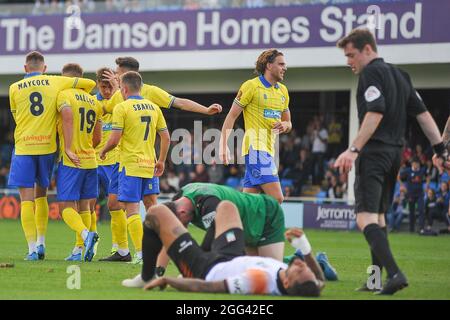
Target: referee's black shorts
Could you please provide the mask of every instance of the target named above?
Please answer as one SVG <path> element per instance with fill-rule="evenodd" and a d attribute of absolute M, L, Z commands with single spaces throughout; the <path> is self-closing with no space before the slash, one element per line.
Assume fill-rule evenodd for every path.
<path fill-rule="evenodd" d="M 400 168 L 402 148 L 385 144 L 377 141 L 370 141 L 363 149 L 355 162 L 356 177 L 354 186 L 356 213 L 366 212 L 367 213 L 386 213 L 393 200 L 393 195 L 396 183 L 398 173 Z"/>

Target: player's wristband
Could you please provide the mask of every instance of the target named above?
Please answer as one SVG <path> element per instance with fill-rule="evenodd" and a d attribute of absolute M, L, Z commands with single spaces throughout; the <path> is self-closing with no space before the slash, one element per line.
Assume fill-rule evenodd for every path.
<path fill-rule="evenodd" d="M 443 142 L 437 144 L 432 146 L 433 150 L 433 151 L 436 155 L 440 156 L 444 155 L 446 151 L 447 151 Z"/>

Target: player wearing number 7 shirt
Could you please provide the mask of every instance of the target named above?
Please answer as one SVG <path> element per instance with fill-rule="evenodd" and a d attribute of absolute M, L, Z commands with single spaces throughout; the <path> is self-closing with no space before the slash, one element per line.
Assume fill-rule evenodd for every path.
<path fill-rule="evenodd" d="M 136 71 L 128 71 L 121 76 L 121 95 L 125 101 L 115 106 L 113 113 L 112 132 L 105 146 L 99 154 L 100 159 L 104 160 L 107 153 L 115 148 L 120 142 L 119 153 L 120 162 L 118 170 L 119 174 L 118 181 L 118 199 L 124 206 L 127 213 L 127 225 L 131 240 L 135 248 L 137 258 L 142 260 L 142 246 L 143 230 L 141 218 L 139 212 L 139 204 L 142 199 L 147 210 L 151 204 L 149 200 L 156 186 L 154 177 L 160 177 L 164 171 L 165 164 L 170 142 L 170 138 L 166 123 L 161 110 L 153 101 L 145 99 L 141 96 L 142 82 L 141 76 Z M 156 133 L 160 138 L 160 147 L 159 158 L 156 159 L 155 145 Z M 127 233 L 119 233 L 116 238 L 119 245 L 126 242 Z"/>
<path fill-rule="evenodd" d="M 78 88 L 90 92 L 95 86 L 95 82 L 88 79 L 45 75 L 46 67 L 44 57 L 41 53 L 34 51 L 27 54 L 24 67 L 26 74 L 23 79 L 12 84 L 9 89 L 10 107 L 16 126 L 14 134 L 15 142 L 15 148 L 12 156 L 11 167 L 8 185 L 19 188 L 21 203 L 21 222 L 28 245 L 28 254 L 25 259 L 32 261 L 45 258 L 45 237 L 48 219 L 47 189 L 49 185 L 57 147 L 56 142 L 56 135 L 57 97 L 60 91 L 71 88 Z"/>

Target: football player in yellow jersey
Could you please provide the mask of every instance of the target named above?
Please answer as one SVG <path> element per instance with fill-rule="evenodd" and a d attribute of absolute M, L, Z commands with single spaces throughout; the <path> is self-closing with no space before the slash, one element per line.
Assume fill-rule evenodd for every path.
<path fill-rule="evenodd" d="M 118 200 L 124 205 L 127 216 L 127 225 L 131 239 L 136 250 L 135 263 L 142 261 L 142 246 L 143 230 L 141 217 L 139 211 L 139 204 L 142 199 L 147 210 L 152 204 L 152 198 L 155 193 L 159 193 L 159 184 L 157 178 L 163 173 L 170 142 L 170 136 L 161 109 L 153 102 L 143 98 L 140 94 L 142 86 L 142 79 L 138 72 L 130 71 L 121 75 L 121 93 L 125 101 L 115 106 L 113 113 L 113 131 L 105 147 L 100 153 L 100 158 L 105 159 L 106 153 L 115 148 L 120 143 L 120 160 L 118 186 Z M 119 250 L 111 256 L 109 262 L 115 256 L 120 259 L 122 249 L 120 245 L 127 234 L 118 234 Z M 155 148 L 156 132 L 160 137 L 160 154 L 157 162 Z"/>
<path fill-rule="evenodd" d="M 24 79 L 16 82 L 9 87 L 9 94 L 11 111 L 16 124 L 14 135 L 15 139 L 15 150 L 12 156 L 11 169 L 8 184 L 19 188 L 21 203 L 21 222 L 29 249 L 26 260 L 36 260 L 45 258 L 45 238 L 48 220 L 48 214 L 47 189 L 49 185 L 57 147 L 56 138 L 57 97 L 60 91 L 71 88 L 79 88 L 90 92 L 95 86 L 95 82 L 87 79 L 47 75 L 43 74 L 47 68 L 42 54 L 33 50 L 26 56 L 25 69 L 26 74 Z"/>
<path fill-rule="evenodd" d="M 229 161 L 229 153 L 227 142 L 236 120 L 243 111 L 244 116 L 245 132 L 242 148 L 242 153 L 245 158 L 246 170 L 244 180 L 244 192 L 255 193 L 263 192 L 274 197 L 280 204 L 283 200 L 283 196 L 274 159 L 275 153 L 275 142 L 276 134 L 289 132 L 292 127 L 289 105 L 289 97 L 287 88 L 279 82 L 283 80 L 287 69 L 284 55 L 276 49 L 270 49 L 263 52 L 259 57 L 256 63 L 256 72 L 259 76 L 243 83 L 223 124 L 220 145 L 220 159 L 227 165 Z"/>
<path fill-rule="evenodd" d="M 171 108 L 172 106 L 181 110 L 194 112 L 209 115 L 213 115 L 222 112 L 222 106 L 218 104 L 213 104 L 207 107 L 188 99 L 175 97 L 158 87 L 153 85 L 143 84 L 141 91 L 141 95 L 145 98 L 150 100 L 156 104 L 161 108 Z M 111 210 L 112 205 L 117 202 L 118 184 L 118 164 L 112 171 L 109 192 L 108 201 L 112 217 L 115 221 L 117 233 L 121 232 L 125 217 L 125 213 L 119 209 Z M 139 72 L 139 62 L 132 57 L 120 57 L 115 60 L 117 66 L 116 73 L 110 72 L 105 72 L 105 77 L 112 83 L 123 74 L 128 71 Z M 119 90 L 117 91 L 106 104 L 104 108 L 106 113 L 112 113 L 115 106 L 124 100 Z M 159 180 L 157 176 L 155 179 L 155 186 L 158 185 L 158 188 L 154 187 L 153 196 L 148 198 L 149 204 L 156 204 L 159 191 Z M 115 248 L 113 248 L 110 257 L 100 260 L 103 261 L 117 261 L 118 256 L 115 253 Z M 118 237 L 123 238 L 122 235 L 113 235 L 113 239 Z M 120 251 L 123 254 L 127 251 Z"/>
<path fill-rule="evenodd" d="M 91 217 L 90 202 L 98 196 L 97 165 L 95 147 L 101 140 L 101 118 L 103 111 L 101 106 L 90 94 L 78 89 L 68 89 L 59 93 L 57 100 L 57 107 L 61 114 L 58 124 L 58 132 L 60 140 L 60 151 L 57 175 L 57 199 L 60 203 L 60 211 L 63 219 L 70 228 L 76 232 L 79 245 L 75 247 L 71 255 L 65 260 L 72 261 L 80 261 L 84 244 L 85 249 L 84 260 L 91 261 L 94 254 L 94 247 L 98 239 L 97 231 L 90 231 Z M 64 65 L 62 72 L 63 76 L 76 77 L 82 77 L 83 69 L 77 64 Z"/>

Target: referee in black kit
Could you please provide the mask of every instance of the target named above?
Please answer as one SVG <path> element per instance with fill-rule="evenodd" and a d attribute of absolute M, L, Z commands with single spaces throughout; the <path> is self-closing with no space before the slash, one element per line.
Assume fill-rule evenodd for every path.
<path fill-rule="evenodd" d="M 435 165 L 439 167 L 438 156 L 447 159 L 447 153 L 437 126 L 420 97 L 413 87 L 408 74 L 378 57 L 376 44 L 373 34 L 367 29 L 356 29 L 337 43 L 338 48 L 343 49 L 349 65 L 354 73 L 359 75 L 357 94 L 357 105 L 360 128 L 356 138 L 348 149 L 337 158 L 335 165 L 342 172 L 349 172 L 355 160 L 356 179 L 354 184 L 357 219 L 357 225 L 362 230 L 371 250 L 372 264 L 387 269 L 387 278 L 379 294 L 392 294 L 408 285 L 407 279 L 396 264 L 388 243 L 385 219 L 384 215 L 392 201 L 396 179 L 400 166 L 401 154 L 407 123 L 407 116 L 415 117 L 433 147 Z M 376 291 L 365 284 L 359 291 Z"/>

